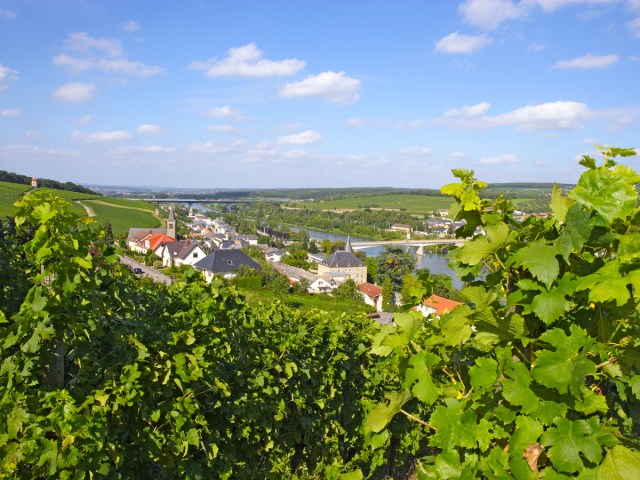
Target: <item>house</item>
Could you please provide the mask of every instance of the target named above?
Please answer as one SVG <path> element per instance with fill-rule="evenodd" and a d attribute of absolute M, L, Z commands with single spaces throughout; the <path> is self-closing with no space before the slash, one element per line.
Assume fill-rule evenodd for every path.
<path fill-rule="evenodd" d="M 308 253 L 308 261 L 313 263 L 317 265 L 326 259 L 326 255 L 323 253 Z"/>
<path fill-rule="evenodd" d="M 345 250 L 335 252 L 318 264 L 318 275 L 330 275 L 337 281 L 336 274 L 342 274 L 348 279 L 352 279 L 357 285 L 366 282 L 367 274 L 367 265 L 359 259 L 353 254 L 351 246 L 350 239 L 348 238 L 345 246 Z"/>
<path fill-rule="evenodd" d="M 393 224 L 390 228 L 391 231 L 405 233 L 409 234 L 412 233 L 413 229 L 414 228 L 409 225 L 403 224 Z"/>
<path fill-rule="evenodd" d="M 306 280 L 308 287 L 307 289 L 309 293 L 325 293 L 329 292 L 335 288 L 338 284 L 329 276 L 324 276 L 311 273 L 301 268 L 295 267 L 280 263 L 274 261 L 273 266 L 275 270 L 289 278 L 291 284 Z"/>
<path fill-rule="evenodd" d="M 381 312 L 383 307 L 382 287 L 371 283 L 366 282 L 358 285 L 358 288 L 360 291 L 366 304 L 373 306 L 377 312 Z"/>
<path fill-rule="evenodd" d="M 166 229 L 156 228 L 130 228 L 128 234 L 127 240 L 126 242 L 129 249 L 133 251 L 137 251 L 138 244 L 143 241 L 147 237 L 156 233 L 166 233 Z"/>
<path fill-rule="evenodd" d="M 144 237 L 141 241 L 137 243 L 136 250 L 139 253 L 145 254 L 150 251 L 152 251 L 158 254 L 158 249 L 164 244 L 177 241 L 176 239 L 164 233 L 154 233 Z"/>
<path fill-rule="evenodd" d="M 437 295 L 433 295 L 424 300 L 422 304 L 414 307 L 414 310 L 421 312 L 424 317 L 436 316 L 438 317 L 445 313 L 452 311 L 452 310 L 463 303 L 455 301 Z"/>
<path fill-rule="evenodd" d="M 197 243 L 187 240 L 179 240 L 181 241 L 172 242 L 164 244 L 160 256 L 165 267 L 187 265 L 193 265 L 206 256 L 205 252 L 202 249 Z"/>
<path fill-rule="evenodd" d="M 227 249 L 225 250 L 215 250 L 194 264 L 195 268 L 201 271 L 207 282 L 211 281 L 215 275 L 219 275 L 225 278 L 230 279 L 237 275 L 237 271 L 244 265 L 249 268 L 256 270 L 260 270 L 260 266 L 252 259 L 241 250 L 235 249 Z"/>
<path fill-rule="evenodd" d="M 283 258 L 285 254 L 284 250 L 272 248 L 269 248 L 269 249 L 265 251 L 265 257 L 267 261 L 272 262 L 280 262 L 282 258 Z"/>
<path fill-rule="evenodd" d="M 170 209 L 169 217 L 167 220 L 166 228 L 130 228 L 128 234 L 126 243 L 129 249 L 141 253 L 145 253 L 149 250 L 156 250 L 164 240 L 159 242 L 155 241 L 160 237 L 155 237 L 151 241 L 150 236 L 158 234 L 162 234 L 172 239 L 169 241 L 176 241 L 177 237 L 177 226 L 173 208 L 172 206 Z"/>

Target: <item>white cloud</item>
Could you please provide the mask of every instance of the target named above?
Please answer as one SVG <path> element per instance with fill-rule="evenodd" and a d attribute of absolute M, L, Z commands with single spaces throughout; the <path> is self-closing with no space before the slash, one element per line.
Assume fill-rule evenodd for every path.
<path fill-rule="evenodd" d="M 286 158 L 291 159 L 307 158 L 311 155 L 306 151 L 301 149 L 292 149 L 294 150 L 290 150 L 282 152 L 282 156 Z"/>
<path fill-rule="evenodd" d="M 206 127 L 205 128 L 206 131 L 218 133 L 236 133 L 237 129 L 232 125 L 228 124 L 220 124 L 216 125 L 210 125 Z"/>
<path fill-rule="evenodd" d="M 473 106 L 466 106 L 461 109 L 448 111 L 435 123 L 462 128 L 488 128 L 513 125 L 520 130 L 534 130 L 553 129 L 566 130 L 582 128 L 582 122 L 592 119 L 594 114 L 585 103 L 569 101 L 559 101 L 533 105 L 529 105 L 495 116 L 489 116 L 485 114 L 490 105 L 487 101 Z"/>
<path fill-rule="evenodd" d="M 241 112 L 227 105 L 225 106 L 215 107 L 207 111 L 207 116 L 214 118 L 223 118 L 234 119 L 238 120 L 241 119 Z"/>
<path fill-rule="evenodd" d="M 347 126 L 354 128 L 362 128 L 370 126 L 370 122 L 366 119 L 355 117 L 353 118 L 348 118 L 346 121 Z"/>
<path fill-rule="evenodd" d="M 428 155 L 432 153 L 432 149 L 427 147 L 415 146 L 407 146 L 409 147 L 400 148 L 399 153 L 406 155 Z"/>
<path fill-rule="evenodd" d="M 76 124 L 85 125 L 92 123 L 93 119 L 91 115 L 85 115 L 85 116 L 78 118 L 75 122 Z"/>
<path fill-rule="evenodd" d="M 629 27 L 634 36 L 640 38 L 640 17 L 636 18 L 630 22 L 628 24 Z"/>
<path fill-rule="evenodd" d="M 322 138 L 319 132 L 311 130 L 307 130 L 302 132 L 290 135 L 284 136 L 280 136 L 277 141 L 277 143 L 282 144 L 294 144 L 296 145 L 311 144 L 319 142 Z"/>
<path fill-rule="evenodd" d="M 464 160 L 468 158 L 468 155 L 463 152 L 455 151 L 457 152 L 452 152 L 448 157 L 453 160 L 458 161 Z"/>
<path fill-rule="evenodd" d="M 16 18 L 18 16 L 17 15 L 14 11 L 7 9 L 0 9 L 0 17 L 3 17 L 11 20 Z"/>
<path fill-rule="evenodd" d="M 62 102 L 73 103 L 84 103 L 90 101 L 93 97 L 96 88 L 95 85 L 86 83 L 77 83 L 71 82 L 63 85 L 56 89 L 53 94 L 56 99 Z"/>
<path fill-rule="evenodd" d="M 535 166 L 545 166 L 546 164 L 546 162 L 542 160 L 537 160 L 533 162 L 534 167 Z"/>
<path fill-rule="evenodd" d="M 471 54 L 490 43 L 491 39 L 486 34 L 478 35 L 466 35 L 455 32 L 439 40 L 436 44 L 436 51 L 445 54 Z"/>
<path fill-rule="evenodd" d="M 20 74 L 15 70 L 9 68 L 0 63 L 0 92 L 6 90 L 10 84 L 18 80 Z"/>
<path fill-rule="evenodd" d="M 548 45 L 535 42 L 531 42 L 527 48 L 527 50 L 531 52 L 538 53 L 542 51 L 548 47 L 546 46 Z"/>
<path fill-rule="evenodd" d="M 238 140 L 232 142 L 224 141 L 208 141 L 210 142 L 192 144 L 189 148 L 190 151 L 195 153 L 216 154 L 238 153 L 242 151 L 243 147 L 245 146 L 244 142 Z"/>
<path fill-rule="evenodd" d="M 600 69 L 605 68 L 618 62 L 620 58 L 617 54 L 604 55 L 600 56 L 588 54 L 581 57 L 569 60 L 558 60 L 553 66 L 553 68 L 564 69 Z"/>
<path fill-rule="evenodd" d="M 299 82 L 288 83 L 279 91 L 279 96 L 283 98 L 319 97 L 324 98 L 330 102 L 340 104 L 348 104 L 353 103 L 359 100 L 360 81 L 354 78 L 347 76 L 344 71 L 339 72 L 327 71 L 316 75 L 312 75 Z"/>
<path fill-rule="evenodd" d="M 257 48 L 255 44 L 251 43 L 243 46 L 231 48 L 227 51 L 225 57 L 221 59 L 215 57 L 203 62 L 199 62 L 195 61 L 191 63 L 190 68 L 204 72 L 206 76 L 213 77 L 223 77 L 227 76 L 236 77 L 263 77 L 286 76 L 292 75 L 305 68 L 306 62 L 294 58 L 277 61 L 268 60 L 263 58 L 263 52 Z"/>
<path fill-rule="evenodd" d="M 140 30 L 140 25 L 136 22 L 130 19 L 125 21 L 121 24 L 121 28 L 125 31 L 130 32 L 135 32 Z"/>
<path fill-rule="evenodd" d="M 26 132 L 24 136 L 27 138 L 32 138 L 34 139 L 43 137 L 42 136 L 42 132 L 41 132 L 37 130 L 30 130 Z"/>
<path fill-rule="evenodd" d="M 125 146 L 114 149 L 114 152 L 118 154 L 139 153 L 159 153 L 163 154 L 170 153 L 174 153 L 178 150 L 174 147 L 170 147 L 157 145 L 152 145 L 148 146 Z"/>
<path fill-rule="evenodd" d="M 499 165 L 519 163 L 520 161 L 516 155 L 512 154 L 502 154 L 504 155 L 484 157 L 478 161 L 478 164 L 483 165 Z"/>
<path fill-rule="evenodd" d="M 279 131 L 280 130 L 298 130 L 302 128 L 302 124 L 294 122 L 289 122 L 291 123 L 286 123 L 278 126 Z"/>
<path fill-rule="evenodd" d="M 22 110 L 18 108 L 14 108 L 12 109 L 6 109 L 0 110 L 0 117 L 15 118 L 20 117 L 22 114 Z"/>
<path fill-rule="evenodd" d="M 526 9 L 520 5 L 516 5 L 510 0 L 467 0 L 458 7 L 458 10 L 466 22 L 474 26 L 485 29 L 490 30 L 497 28 L 502 22 L 523 17 L 526 13 Z"/>
<path fill-rule="evenodd" d="M 142 124 L 137 127 L 137 133 L 141 135 L 154 136 L 161 135 L 165 133 L 163 128 L 156 124 Z"/>
<path fill-rule="evenodd" d="M 73 56 L 66 53 L 59 54 L 52 59 L 52 64 L 75 74 L 90 70 L 98 70 L 108 73 L 119 73 L 130 76 L 145 77 L 161 74 L 165 71 L 160 67 L 148 65 L 137 61 L 126 60 L 120 41 L 112 39 L 98 38 L 92 37 L 85 32 L 70 33 L 65 43 L 65 49 L 80 54 L 80 56 Z"/>
<path fill-rule="evenodd" d="M 90 143 L 99 142 L 107 142 L 125 140 L 130 139 L 131 135 L 126 131 L 121 130 L 119 131 L 105 131 L 95 132 L 90 134 L 85 137 L 85 141 Z"/>

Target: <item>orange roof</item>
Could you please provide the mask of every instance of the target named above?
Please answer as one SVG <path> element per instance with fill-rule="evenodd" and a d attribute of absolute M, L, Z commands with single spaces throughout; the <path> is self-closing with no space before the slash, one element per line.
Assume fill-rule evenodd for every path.
<path fill-rule="evenodd" d="M 424 300 L 423 304 L 436 310 L 436 314 L 440 315 L 447 311 L 451 311 L 452 310 L 459 305 L 462 305 L 462 303 L 448 299 L 436 295 L 432 295 L 432 296 Z"/>
<path fill-rule="evenodd" d="M 162 243 L 176 242 L 176 239 L 167 235 L 163 233 L 157 233 L 148 237 L 148 238 L 144 240 L 149 242 L 149 249 L 154 250 Z"/>
<path fill-rule="evenodd" d="M 358 289 L 370 297 L 373 297 L 378 296 L 382 294 L 382 289 L 380 286 L 365 282 L 359 285 L 358 284 Z"/>

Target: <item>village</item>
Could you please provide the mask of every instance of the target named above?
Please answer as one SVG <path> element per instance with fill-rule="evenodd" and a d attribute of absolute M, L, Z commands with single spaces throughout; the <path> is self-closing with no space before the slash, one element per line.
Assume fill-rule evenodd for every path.
<path fill-rule="evenodd" d="M 383 286 L 367 281 L 367 263 L 357 256 L 348 238 L 342 247 L 329 254 L 304 252 L 306 257 L 303 261 L 307 268 L 287 264 L 287 257 L 293 254 L 285 248 L 293 244 L 288 233 L 276 231 L 268 227 L 262 227 L 253 235 L 239 235 L 234 227 L 220 218 L 212 218 L 200 213 L 189 214 L 184 226 L 189 230 L 184 239 L 179 239 L 177 222 L 173 207 L 171 206 L 165 228 L 130 228 L 125 245 L 132 255 L 143 256 L 158 270 L 177 269 L 186 265 L 198 270 L 208 283 L 217 276 L 229 281 L 250 271 L 256 272 L 261 270 L 260 259 L 287 280 L 290 288 L 305 291 L 309 294 L 330 294 L 346 282 L 355 285 L 357 297 L 375 312 L 375 317 L 381 323 L 392 323 L 392 314 L 384 311 Z M 413 309 L 420 311 L 424 317 L 439 315 L 451 310 L 461 303 L 433 294 Z M 439 211 L 439 216 L 425 223 L 433 229 L 429 233 L 439 238 L 447 238 L 458 225 L 445 218 L 445 214 Z M 426 235 L 426 232 L 414 232 L 409 225 L 396 224 L 391 227 L 394 231 L 403 233 L 409 238 L 411 234 Z M 393 306 L 400 305 L 403 301 L 397 292 L 391 292 L 393 298 L 387 301 Z M 259 243 L 268 238 L 272 243 Z M 135 273 L 143 273 L 138 267 Z"/>

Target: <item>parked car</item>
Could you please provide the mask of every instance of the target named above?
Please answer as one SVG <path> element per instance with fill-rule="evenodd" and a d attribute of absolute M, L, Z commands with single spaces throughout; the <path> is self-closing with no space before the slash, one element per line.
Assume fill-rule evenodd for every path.
<path fill-rule="evenodd" d="M 136 274 L 142 274 L 143 272 L 141 268 L 136 267 L 136 268 L 133 269 L 133 273 Z"/>

